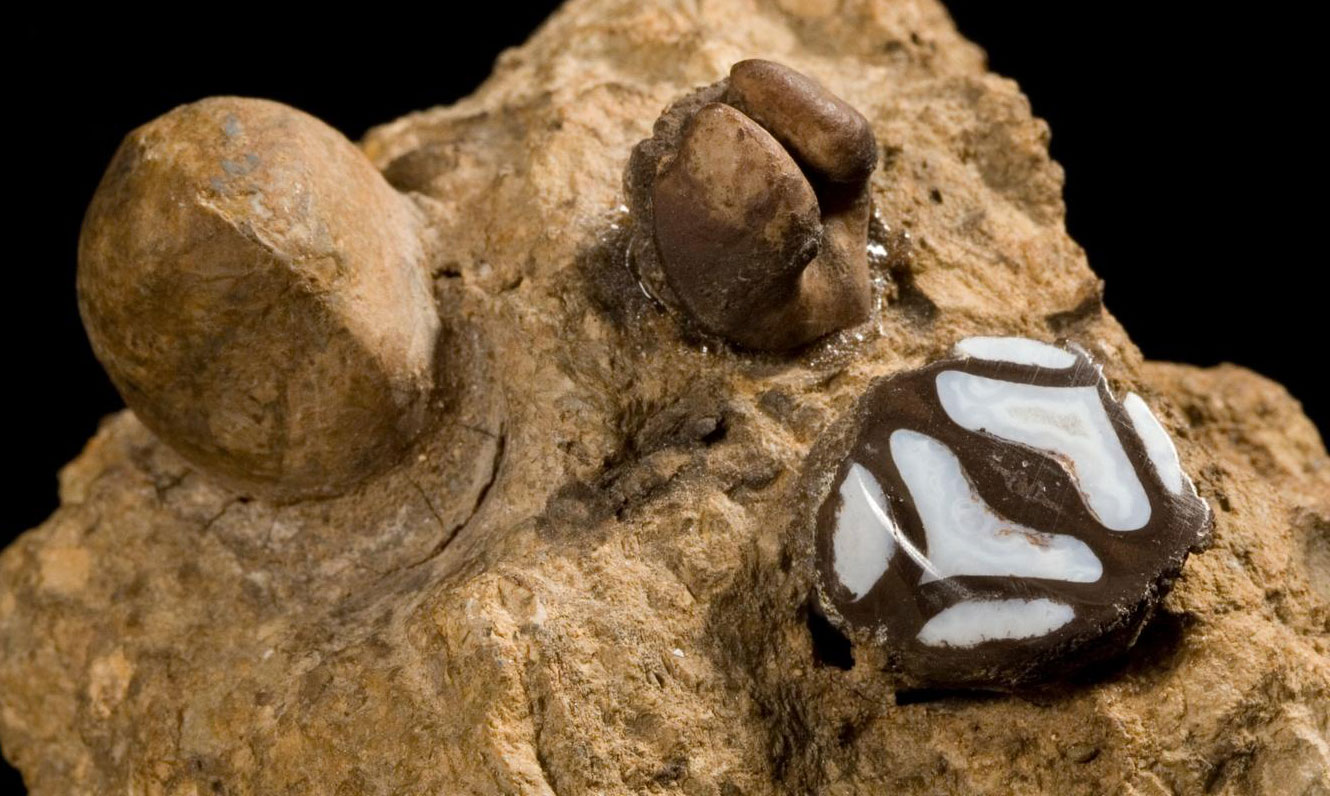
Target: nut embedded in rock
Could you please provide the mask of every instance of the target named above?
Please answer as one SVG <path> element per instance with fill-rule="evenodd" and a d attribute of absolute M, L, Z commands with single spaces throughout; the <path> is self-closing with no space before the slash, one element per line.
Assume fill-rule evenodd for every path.
<path fill-rule="evenodd" d="M 1085 294 L 1099 282 L 1064 226 L 1060 168 L 1048 157 L 1046 132 L 1014 82 L 994 77 L 936 0 L 711 0 L 701 3 L 570 0 L 466 100 L 377 127 L 363 148 L 420 199 L 446 249 L 432 259 L 448 364 L 437 376 L 460 384 L 399 466 L 340 500 L 246 504 L 192 476 L 177 484 L 181 464 L 126 411 L 111 417 L 61 477 L 61 509 L 0 554 L 0 745 L 34 794 L 128 793 L 343 794 L 863 794 L 1314 793 L 1329 786 L 1330 459 L 1316 429 L 1284 388 L 1234 365 L 1208 369 L 1143 361 L 1122 324 Z M 829 451 L 825 468 L 800 468 L 872 386 L 979 332 L 1047 339 L 1070 334 L 1111 364 L 1111 383 L 1139 391 L 1175 438 L 1181 462 L 1215 512 L 1214 548 L 1189 560 L 1125 663 L 1029 696 L 975 698 L 903 689 L 882 646 L 846 643 L 808 600 L 814 577 L 807 515 L 821 502 L 802 471 L 831 478 L 844 450 Z M 705 356 L 670 336 L 673 321 L 644 308 L 623 278 L 615 214 L 625 157 L 681 76 L 705 73 L 719 56 L 767 45 L 852 97 L 896 155 L 890 195 L 912 203 L 883 213 L 920 242 L 900 295 L 929 314 L 927 325 L 902 316 L 831 356 Z M 391 91 L 418 73 L 365 65 Z M 1205 336 L 1207 325 L 1178 325 L 1178 335 Z M 924 197 L 940 185 L 947 203 L 936 209 Z"/>
<path fill-rule="evenodd" d="M 1142 399 L 1133 392 L 1117 402 L 1098 366 L 1079 348 L 1062 348 L 1023 338 L 974 337 L 959 342 L 955 357 L 894 375 L 870 389 L 832 444 L 848 447 L 823 482 L 825 494 L 815 517 L 817 567 L 822 604 L 834 622 L 861 639 L 884 645 L 907 681 L 915 685 L 1004 689 L 1049 679 L 1117 654 L 1130 647 L 1192 552 L 1205 546 L 1212 524 L 1211 512 L 1182 468 L 1171 438 Z"/>
<path fill-rule="evenodd" d="M 95 352 L 127 403 L 144 423 L 194 464 L 233 488 L 280 500 L 335 494 L 391 462 L 423 427 L 434 379 L 434 353 L 440 326 L 424 265 L 420 213 L 407 198 L 393 190 L 359 150 L 337 131 L 303 112 L 265 100 L 218 97 L 180 107 L 129 134 L 113 158 L 85 218 L 79 249 L 78 289 L 80 310 Z"/>
<path fill-rule="evenodd" d="M 731 69 L 725 101 L 771 132 L 791 154 L 816 174 L 830 181 L 852 183 L 866 180 L 876 164 L 876 141 L 868 122 L 857 110 L 807 76 L 774 62 L 758 59 L 750 59 L 735 64 Z"/>
<path fill-rule="evenodd" d="M 653 137 L 636 146 L 624 180 L 639 232 L 634 249 L 639 275 L 661 298 L 677 306 L 703 330 L 750 349 L 783 350 L 803 345 L 830 333 L 868 319 L 871 291 L 866 252 L 871 201 L 867 183 L 876 162 L 875 137 L 863 116 L 808 77 L 771 61 L 749 60 L 735 64 L 728 79 L 698 91 L 672 105 L 657 123 Z"/>

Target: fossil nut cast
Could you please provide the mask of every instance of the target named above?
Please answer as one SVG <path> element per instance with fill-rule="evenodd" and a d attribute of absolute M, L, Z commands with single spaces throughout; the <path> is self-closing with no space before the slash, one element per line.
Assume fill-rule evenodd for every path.
<path fill-rule="evenodd" d="M 822 603 L 831 618 L 853 634 L 883 645 L 906 678 L 921 686 L 1006 688 L 1055 677 L 1128 648 L 1191 552 L 1208 540 L 1212 515 L 1182 468 L 1170 437 L 1138 394 L 1116 401 L 1099 369 L 1080 348 L 1061 348 L 1023 338 L 980 338 L 959 342 L 954 357 L 886 379 L 868 390 L 849 422 L 847 454 L 835 465 L 816 516 L 816 560 Z"/>
<path fill-rule="evenodd" d="M 637 146 L 624 179 L 634 215 L 650 242 L 635 249 L 649 252 L 639 275 L 707 332 L 754 350 L 780 350 L 800 346 L 834 331 L 867 320 L 872 302 L 867 259 L 867 234 L 871 205 L 867 182 L 876 162 L 876 141 L 864 116 L 804 75 L 771 61 L 749 60 L 735 64 L 728 79 L 686 97 L 667 110 L 650 138 Z"/>
<path fill-rule="evenodd" d="M 423 261 L 419 213 L 407 198 L 393 190 L 357 148 L 333 128 L 304 113 L 271 101 L 221 96 L 177 108 L 129 134 L 115 155 L 87 212 L 79 246 L 78 290 L 80 310 L 94 350 L 127 403 L 146 425 L 198 467 L 238 489 L 279 500 L 337 493 L 392 460 L 422 428 L 433 382 L 434 352 L 440 326 Z"/>

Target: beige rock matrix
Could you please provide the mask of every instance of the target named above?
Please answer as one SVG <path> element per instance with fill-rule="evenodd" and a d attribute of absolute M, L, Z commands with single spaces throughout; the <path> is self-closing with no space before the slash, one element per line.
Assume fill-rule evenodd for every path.
<path fill-rule="evenodd" d="M 1048 131 L 1013 83 L 986 72 L 981 50 L 958 37 L 941 6 L 922 0 L 659 3 L 571 0 L 469 98 L 373 129 L 357 149 L 319 121 L 277 104 L 224 97 L 183 107 L 131 134 L 105 178 L 81 241 L 80 300 L 95 348 L 133 410 L 113 415 L 60 478 L 62 507 L 0 555 L 0 743 L 34 793 L 236 794 L 559 793 L 1330 793 L 1330 460 L 1316 431 L 1284 389 L 1244 370 L 1147 363 L 1099 301 L 1103 289 L 1063 226 L 1062 171 L 1047 156 Z M 907 690 L 873 644 L 854 644 L 852 666 L 816 616 L 804 473 L 809 453 L 876 380 L 934 361 L 975 334 L 1074 341 L 1100 362 L 1115 394 L 1138 393 L 1158 414 L 1214 518 L 1213 545 L 1193 557 L 1126 658 L 1042 688 L 999 696 Z M 867 120 L 879 150 L 866 188 L 874 209 L 868 245 L 872 297 L 866 318 L 804 347 L 758 353 L 711 340 L 646 295 L 625 261 L 634 230 L 623 180 L 630 154 L 667 106 L 749 58 L 771 59 L 813 77 Z"/>

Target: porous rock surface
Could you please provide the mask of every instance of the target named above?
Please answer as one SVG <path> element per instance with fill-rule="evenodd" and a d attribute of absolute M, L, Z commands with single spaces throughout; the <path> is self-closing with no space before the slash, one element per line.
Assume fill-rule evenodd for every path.
<path fill-rule="evenodd" d="M 362 146 L 397 189 L 413 192 L 441 243 L 433 281 L 460 389 L 402 464 L 342 497 L 278 506 L 236 494 L 194 471 L 127 412 L 111 417 L 61 477 L 62 508 L 0 555 L 0 741 L 34 793 L 975 793 L 1327 793 L 1330 711 L 1330 461 L 1316 431 L 1284 389 L 1244 370 L 1146 363 L 1099 301 L 1101 287 L 1064 229 L 1060 169 L 1047 157 L 1048 132 L 1013 83 L 985 72 L 982 51 L 958 37 L 941 6 L 928 2 L 572 0 L 523 47 L 506 53 L 473 97 L 372 130 Z M 1141 392 L 1177 439 L 1182 462 L 1217 515 L 1213 548 L 1195 557 L 1128 658 L 1040 692 L 995 696 L 898 692 L 874 649 L 855 646 L 852 665 L 808 613 L 811 573 L 805 528 L 797 527 L 803 459 L 822 432 L 876 379 L 937 357 L 971 333 L 1074 339 L 1102 361 L 1115 390 Z M 645 300 L 623 265 L 622 166 L 667 102 L 757 55 L 815 76 L 867 116 L 884 151 L 872 184 L 884 252 L 873 261 L 879 298 L 871 321 L 793 356 L 758 356 L 683 338 L 678 323 Z"/>

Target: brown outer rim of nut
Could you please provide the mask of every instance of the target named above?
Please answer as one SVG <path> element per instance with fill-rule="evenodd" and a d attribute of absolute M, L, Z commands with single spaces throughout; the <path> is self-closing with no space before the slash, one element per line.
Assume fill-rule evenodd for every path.
<path fill-rule="evenodd" d="M 875 381 L 845 418 L 837 422 L 810 454 L 803 478 L 806 512 L 798 527 L 812 530 L 812 565 L 818 603 L 833 623 L 859 642 L 882 646 L 907 684 L 948 688 L 1018 688 L 1069 674 L 1128 648 L 1180 572 L 1189 554 L 1207 546 L 1214 519 L 1205 501 L 1186 492 L 1176 496 L 1166 490 L 1121 404 L 1112 398 L 1100 369 L 1075 347 L 1077 362 L 1068 368 L 1053 369 L 971 358 L 947 358 Z M 901 427 L 917 431 L 944 443 L 957 456 L 979 495 L 1003 516 L 1039 531 L 1068 533 L 1089 545 L 1104 565 L 1104 583 L 1080 584 L 1053 579 L 957 576 L 918 587 L 919 566 L 897 549 L 886 572 L 857 602 L 834 577 L 832 542 L 839 503 L 837 488 L 854 462 L 866 467 L 880 482 L 894 518 L 911 542 L 926 551 L 925 535 L 908 492 L 887 452 L 890 434 Z M 1005 490 L 991 457 L 1035 459 L 1071 495 L 1081 494 L 1051 455 L 960 427 L 947 416 L 936 396 L 935 376 L 945 370 L 1043 386 L 1094 386 L 1151 503 L 1151 518 L 1142 528 L 1124 533 L 1103 528 L 1079 498 L 1062 506 L 1073 522 L 1050 529 L 1048 519 Z M 947 593 L 951 585 L 964 584 L 977 598 L 1049 598 L 1072 605 L 1077 615 L 1064 627 L 1033 639 L 992 641 L 966 648 L 930 647 L 914 638 L 926 620 L 960 598 Z M 864 455 L 867 443 L 881 446 L 877 459 Z M 885 421 L 882 407 L 893 407 Z M 904 603 L 908 611 L 891 610 Z"/>

